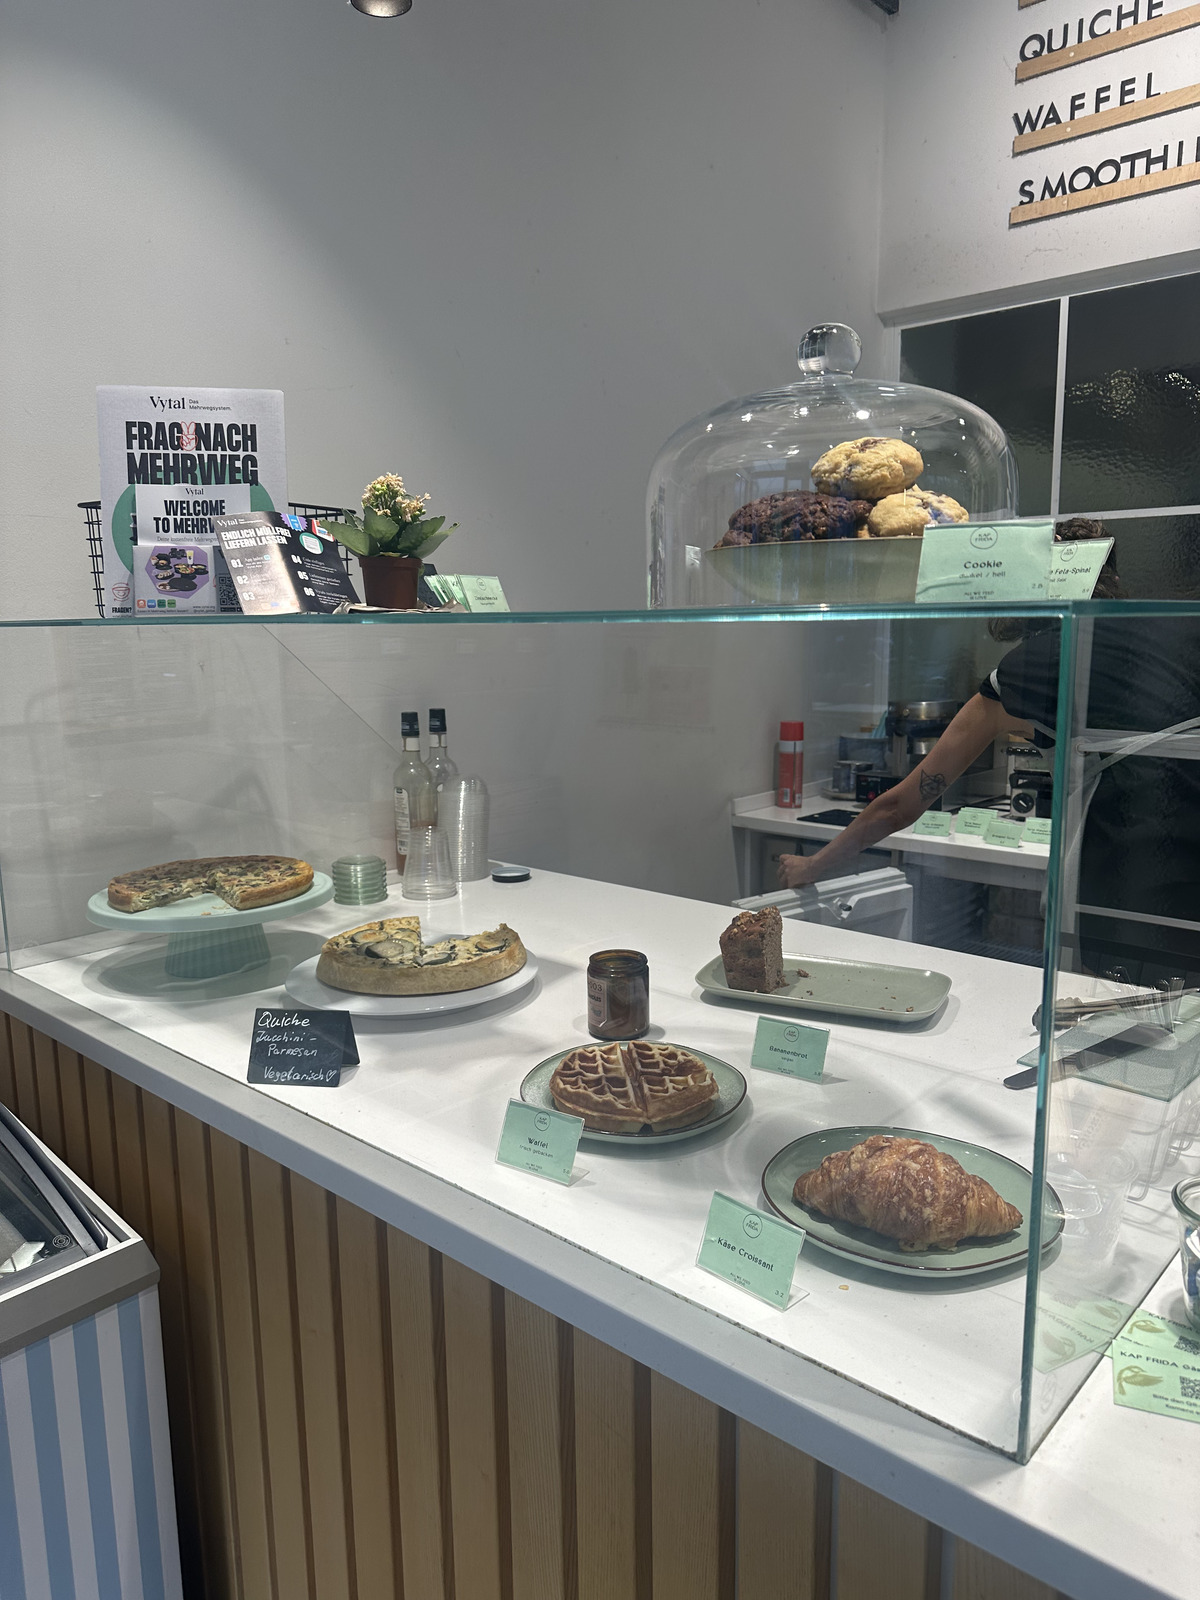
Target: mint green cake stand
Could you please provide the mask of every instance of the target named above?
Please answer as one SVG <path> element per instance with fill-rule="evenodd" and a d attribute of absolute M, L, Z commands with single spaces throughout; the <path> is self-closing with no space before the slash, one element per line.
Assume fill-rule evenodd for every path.
<path fill-rule="evenodd" d="M 299 915 L 327 903 L 333 896 L 333 882 L 327 874 L 315 871 L 312 886 L 303 894 L 275 904 L 242 911 L 235 910 L 215 895 L 206 894 L 136 913 L 126 913 L 109 906 L 106 889 L 95 893 L 87 903 L 87 917 L 93 924 L 132 933 L 167 935 L 165 973 L 172 979 L 187 981 L 210 979 L 248 970 L 269 962 L 270 952 L 263 923 Z"/>

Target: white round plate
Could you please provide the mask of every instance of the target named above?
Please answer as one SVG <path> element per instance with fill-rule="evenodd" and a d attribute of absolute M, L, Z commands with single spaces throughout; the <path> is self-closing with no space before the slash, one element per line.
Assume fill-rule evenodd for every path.
<path fill-rule="evenodd" d="M 316 978 L 317 955 L 293 968 L 285 981 L 285 991 L 297 1003 L 316 1008 L 345 1010 L 354 1015 L 385 1018 L 411 1018 L 455 1012 L 518 993 L 532 983 L 538 972 L 537 960 L 528 953 L 525 965 L 510 977 L 470 990 L 422 996 L 394 996 L 365 994 L 337 989 Z"/>
<path fill-rule="evenodd" d="M 97 925 L 156 934 L 213 931 L 217 924 L 249 926 L 296 915 L 326 904 L 334 896 L 331 876 L 315 870 L 312 885 L 304 893 L 274 904 L 238 911 L 214 894 L 205 894 L 135 913 L 121 911 L 109 905 L 106 888 L 91 896 L 87 904 L 87 919 Z"/>

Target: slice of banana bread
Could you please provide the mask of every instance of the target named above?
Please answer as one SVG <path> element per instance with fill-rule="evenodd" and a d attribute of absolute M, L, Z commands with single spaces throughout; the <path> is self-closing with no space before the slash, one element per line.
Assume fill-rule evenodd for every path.
<path fill-rule="evenodd" d="M 782 953 L 782 917 L 777 907 L 769 906 L 757 911 L 739 913 L 720 937 L 721 954 L 727 981 L 731 988 L 770 994 L 785 983 Z"/>

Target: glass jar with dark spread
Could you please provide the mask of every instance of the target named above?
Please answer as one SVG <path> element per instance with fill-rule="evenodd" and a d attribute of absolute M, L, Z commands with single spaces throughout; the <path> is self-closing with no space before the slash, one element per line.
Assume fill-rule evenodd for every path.
<path fill-rule="evenodd" d="M 644 954 L 631 950 L 605 950 L 590 956 L 587 977 L 588 1011 L 588 1029 L 593 1036 L 605 1040 L 627 1040 L 642 1036 L 649 1029 L 649 983 L 647 958 Z"/>

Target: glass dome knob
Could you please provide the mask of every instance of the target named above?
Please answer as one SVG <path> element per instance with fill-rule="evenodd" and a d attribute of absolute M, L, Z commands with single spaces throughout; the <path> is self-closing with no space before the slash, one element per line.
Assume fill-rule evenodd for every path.
<path fill-rule="evenodd" d="M 823 323 L 815 326 L 806 332 L 798 348 L 797 360 L 801 372 L 808 376 L 853 373 L 861 359 L 862 345 L 857 333 L 848 325 L 837 323 Z"/>

